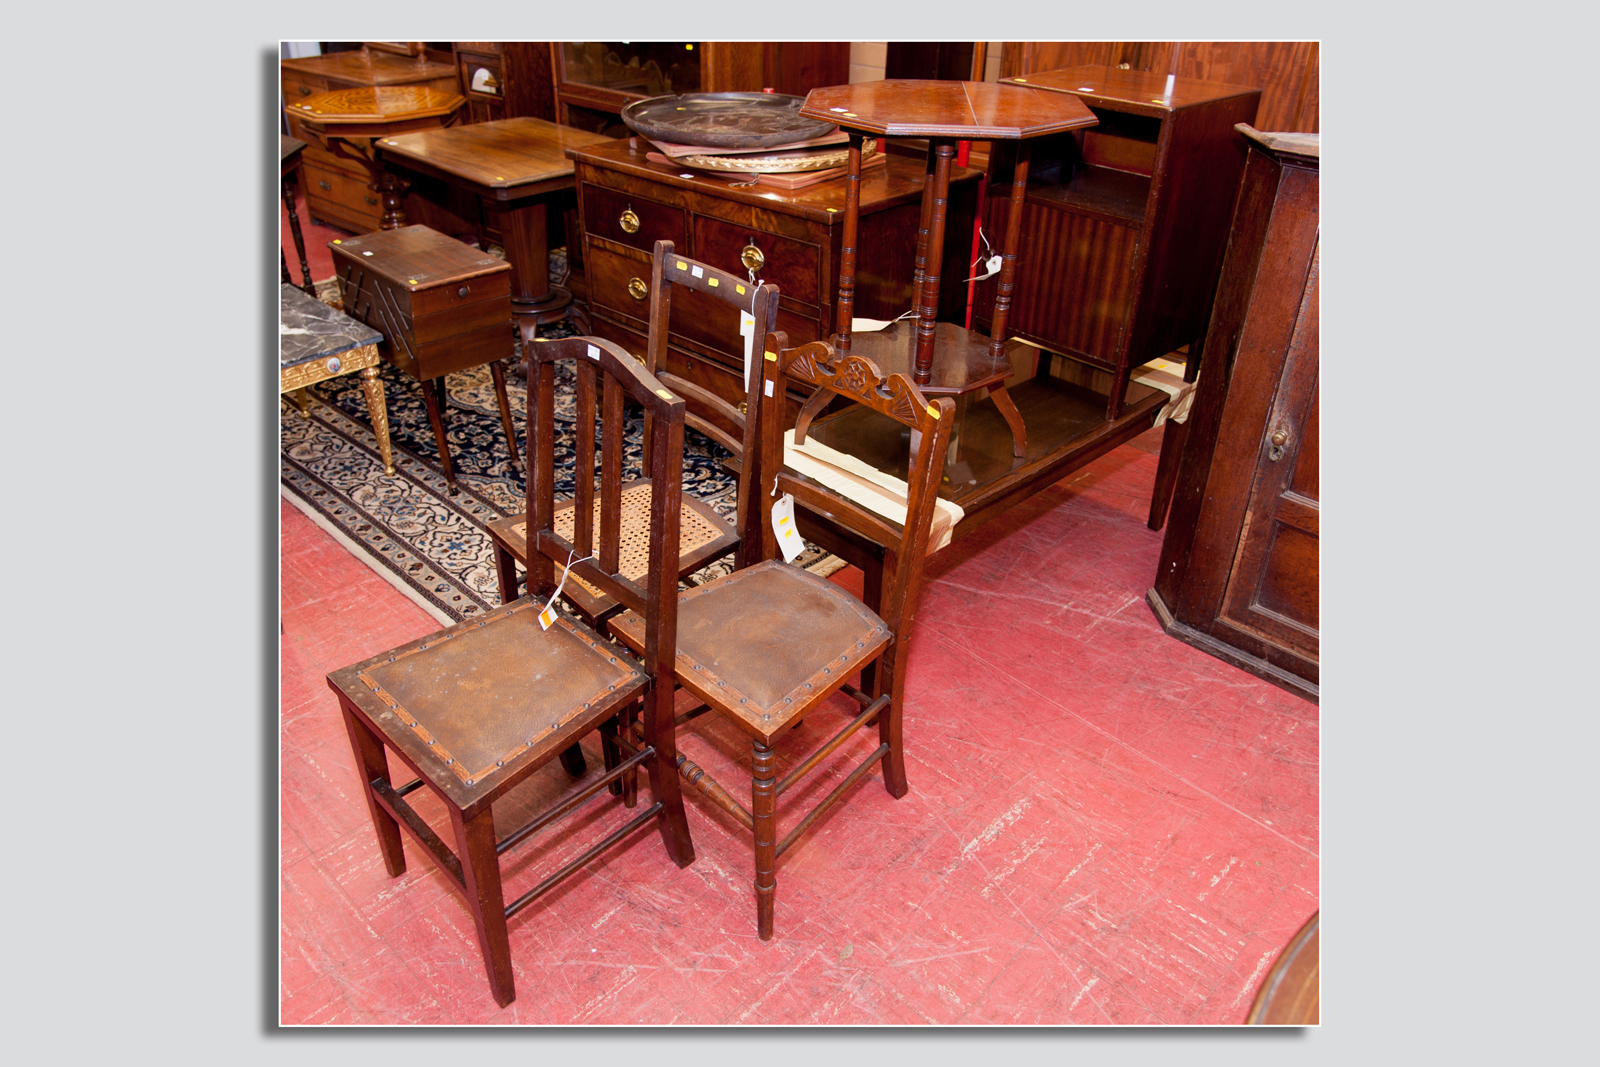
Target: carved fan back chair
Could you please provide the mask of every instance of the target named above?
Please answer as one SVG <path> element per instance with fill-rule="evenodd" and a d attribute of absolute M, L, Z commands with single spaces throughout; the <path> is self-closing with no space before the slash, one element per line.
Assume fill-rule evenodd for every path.
<path fill-rule="evenodd" d="M 679 716 L 680 724 L 710 709 L 735 726 L 751 741 L 751 807 L 747 809 L 702 769 L 680 755 L 677 768 L 684 779 L 753 832 L 758 929 L 761 939 L 772 937 L 776 860 L 864 775 L 881 762 L 886 790 L 897 799 L 908 791 L 900 730 L 907 652 L 954 405 L 947 397 L 929 403 L 905 375 L 883 376 L 871 361 L 838 353 L 824 341 L 785 351 L 786 336 L 779 332 L 767 335 L 760 370 L 749 395 L 750 424 L 741 476 L 741 496 L 748 501 L 739 568 L 680 596 L 676 680 L 704 705 Z M 785 386 L 820 388 L 860 403 L 909 428 L 910 454 L 904 522 L 888 519 L 783 465 Z M 787 503 L 778 493 L 866 541 L 885 546 L 881 605 L 876 612 L 837 584 L 781 561 L 772 515 Z M 879 743 L 828 796 L 777 839 L 778 799 L 859 730 L 876 723 Z M 854 702 L 840 731 L 777 782 L 774 749 L 783 736 L 840 691 Z M 633 648 L 646 648 L 648 621 L 629 611 L 610 620 L 610 631 Z"/>
<path fill-rule="evenodd" d="M 717 395 L 666 369 L 667 340 L 674 288 L 685 287 L 754 318 L 753 338 L 760 339 L 775 327 L 778 289 L 774 284 L 757 285 L 697 261 L 673 254 L 673 243 L 659 240 L 654 249 L 649 297 L 649 336 L 645 368 L 686 402 L 685 423 L 703 433 L 740 458 L 744 450 L 745 415 Z M 709 505 L 688 494 L 681 494 L 679 578 L 685 578 L 738 548 L 738 524 L 726 521 Z M 518 591 L 517 563 L 526 567 L 526 514 L 518 514 L 491 521 L 487 527 L 492 540 L 502 603 L 514 599 Z M 650 479 L 638 479 L 623 486 L 622 539 L 637 549 L 623 564 L 623 573 L 635 576 L 642 563 L 641 548 L 646 538 L 645 510 L 651 497 Z M 591 625 L 599 626 L 621 606 L 579 582 L 569 582 L 562 594 L 572 608 Z M 557 528 L 570 529 L 572 502 L 557 508 Z M 533 325 L 521 323 L 524 351 L 533 347 Z M 644 463 L 650 464 L 650 434 L 646 434 Z M 706 306 L 698 302 L 686 311 L 701 311 Z"/>
<path fill-rule="evenodd" d="M 406 869 L 399 832 L 408 832 L 467 899 L 494 997 L 503 1007 L 515 998 L 506 920 L 596 856 L 654 820 L 671 859 L 681 868 L 694 860 L 675 764 L 672 667 L 678 590 L 676 554 L 663 546 L 677 545 L 684 403 L 646 372 L 638 360 L 606 340 L 578 337 L 529 345 L 530 595 L 491 612 L 328 675 L 339 701 L 384 861 L 392 877 Z M 615 791 L 642 766 L 649 772 L 653 804 L 509 904 L 504 903 L 499 856 L 610 786 Z M 650 503 L 645 574 L 636 579 L 619 573 L 624 400 L 639 404 L 651 415 L 652 482 L 658 491 Z M 535 819 L 497 837 L 492 811 L 495 801 L 596 728 L 601 731 L 608 770 L 574 787 Z M 601 443 L 579 436 L 576 476 L 578 507 L 569 533 L 555 528 L 553 372 L 558 361 L 574 365 L 579 423 L 592 426 L 599 407 Z M 546 608 L 563 579 L 580 580 L 635 612 L 643 627 L 638 660 L 582 623 Z M 453 851 L 404 798 L 421 786 L 434 792 L 449 811 Z M 625 760 L 618 755 L 616 717 L 632 719 L 642 701 L 642 740 Z M 391 784 L 388 756 L 392 755 L 417 778 L 408 785 Z"/>

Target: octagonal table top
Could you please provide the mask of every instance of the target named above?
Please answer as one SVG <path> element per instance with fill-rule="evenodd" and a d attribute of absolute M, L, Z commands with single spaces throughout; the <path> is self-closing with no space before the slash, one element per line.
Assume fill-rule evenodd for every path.
<path fill-rule="evenodd" d="M 1097 124 L 1098 119 L 1081 100 L 1071 95 L 996 83 L 912 80 L 886 80 L 812 89 L 800 111 L 801 116 L 834 122 L 844 128 L 888 136 L 950 138 L 981 140 L 1031 138 Z"/>
<path fill-rule="evenodd" d="M 395 85 L 391 86 L 369 86 L 340 89 L 314 95 L 286 107 L 286 112 L 299 118 L 301 122 L 322 126 L 353 127 L 392 125 L 415 120 L 443 118 L 451 115 L 466 102 L 461 95 L 419 85 Z"/>

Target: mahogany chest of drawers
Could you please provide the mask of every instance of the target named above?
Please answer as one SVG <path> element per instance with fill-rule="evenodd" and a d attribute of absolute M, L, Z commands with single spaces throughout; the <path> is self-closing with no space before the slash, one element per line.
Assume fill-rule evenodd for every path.
<path fill-rule="evenodd" d="M 780 286 L 778 326 L 795 345 L 832 335 L 845 206 L 844 180 L 829 180 L 796 190 L 732 184 L 743 179 L 700 173 L 647 160 L 654 147 L 643 138 L 627 138 L 567 152 L 574 162 L 593 330 L 643 358 L 648 333 L 650 257 L 656 239 L 672 240 L 677 252 L 744 277 L 753 266 L 756 279 Z M 889 320 L 909 310 L 925 167 L 921 159 L 891 155 L 886 166 L 869 170 L 862 178 L 859 241 L 862 251 L 855 292 L 855 316 Z M 738 405 L 744 398 L 744 347 L 735 311 L 689 291 L 674 297 L 666 368 Z M 978 171 L 960 168 L 953 177 L 946 252 L 961 262 L 970 244 Z M 940 314 L 958 318 L 965 313 L 965 281 L 959 276 L 945 280 Z"/>

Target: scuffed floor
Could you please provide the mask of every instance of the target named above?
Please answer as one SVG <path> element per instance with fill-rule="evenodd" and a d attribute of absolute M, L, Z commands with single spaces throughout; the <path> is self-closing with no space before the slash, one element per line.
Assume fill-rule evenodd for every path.
<path fill-rule="evenodd" d="M 510 935 L 519 999 L 503 1010 L 491 999 L 466 907 L 408 839 L 406 874 L 390 880 L 380 862 L 336 705 L 322 678 L 329 671 L 437 629 L 435 623 L 287 504 L 282 509 L 282 768 L 281 1015 L 283 1023 L 788 1024 L 1199 1024 L 1240 1022 L 1277 953 L 1318 906 L 1318 708 L 1164 635 L 1142 599 L 1156 571 L 1161 535 L 1144 527 L 1160 432 L 1124 446 L 958 542 L 931 561 L 910 662 L 904 721 L 910 794 L 895 802 L 872 773 L 779 862 L 775 940 L 756 939 L 750 841 L 734 822 L 691 793 L 687 800 L 698 861 L 678 871 L 648 830 L 512 919 Z M 744 797 L 737 763 L 748 751 L 737 735 L 699 719 L 679 739 L 687 754 Z M 540 880 L 540 869 L 573 850 L 553 844 L 515 854 L 507 869 L 508 900 Z M 570 781 L 554 764 L 501 811 L 505 825 Z M 780 803 L 780 832 L 843 775 L 833 770 Z M 833 720 L 808 724 L 782 755 L 802 754 L 837 728 Z M 605 806 L 585 817 L 590 842 L 619 816 Z M 858 571 L 835 576 L 859 589 Z"/>

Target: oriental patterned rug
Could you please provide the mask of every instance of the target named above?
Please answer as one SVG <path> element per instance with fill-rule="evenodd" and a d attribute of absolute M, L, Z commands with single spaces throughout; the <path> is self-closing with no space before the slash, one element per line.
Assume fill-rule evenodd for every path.
<path fill-rule="evenodd" d="M 511 466 L 488 366 L 447 376 L 447 432 L 460 492 L 448 493 L 419 383 L 385 363 L 381 364 L 396 474 L 384 474 L 358 375 L 345 376 L 314 386 L 308 416 L 286 397 L 281 400 L 281 494 L 391 583 L 445 625 L 480 616 L 500 604 L 490 538 L 483 527 L 493 519 L 523 511 L 524 481 Z M 727 452 L 702 434 L 685 431 L 684 488 L 731 520 L 736 510 L 737 481 L 721 466 Z M 526 391 L 510 363 L 505 364 L 519 450 L 525 444 Z M 624 478 L 640 476 L 642 416 L 629 419 Z M 566 434 L 556 456 L 558 492 L 571 492 L 572 434 Z M 574 423 L 571 375 L 559 378 L 556 409 L 557 425 Z M 841 564 L 812 546 L 798 563 L 826 573 Z M 541 336 L 567 336 L 575 331 L 564 321 L 539 328 Z M 730 569 L 731 557 L 711 565 L 693 578 L 696 582 Z"/>

